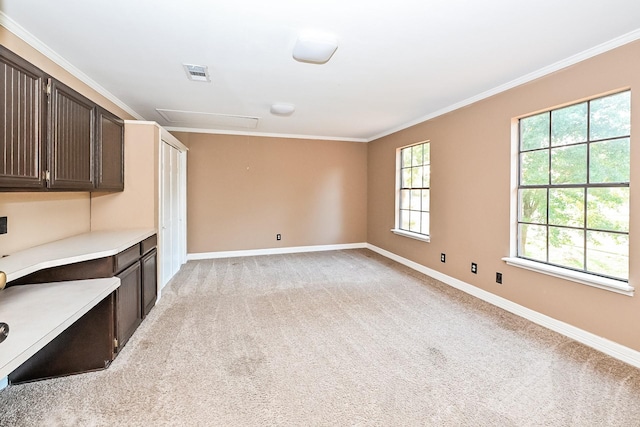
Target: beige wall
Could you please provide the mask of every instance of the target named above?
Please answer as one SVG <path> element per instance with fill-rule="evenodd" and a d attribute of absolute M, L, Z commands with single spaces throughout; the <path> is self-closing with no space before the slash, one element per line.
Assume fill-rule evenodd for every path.
<path fill-rule="evenodd" d="M 90 215 L 89 193 L 0 193 L 0 216 L 8 216 L 8 233 L 0 236 L 0 256 L 11 254 L 17 251 L 77 234 L 89 231 L 90 227 L 89 221 Z"/>
<path fill-rule="evenodd" d="M 158 184 L 159 127 L 154 124 L 126 122 L 125 127 L 125 188 L 123 192 L 111 193 L 91 193 L 91 230 L 99 230 L 121 228 L 158 228 L 158 208 L 157 204 Z"/>
<path fill-rule="evenodd" d="M 199 253 L 284 247 L 357 243 L 366 241 L 366 178 L 367 146 L 363 143 L 184 133 L 175 134 L 189 149 L 188 156 L 187 197 L 188 253 Z M 282 241 L 275 241 L 278 233 L 282 235 Z"/>
<path fill-rule="evenodd" d="M 372 142 L 368 146 L 368 242 L 372 244 L 537 311 L 640 351 L 640 296 L 630 297 L 506 265 L 500 258 L 510 255 L 511 125 L 515 117 L 628 87 L 632 90 L 632 130 L 640 128 L 640 43 L 635 42 L 553 74 L 458 110 Z M 394 225 L 395 159 L 396 148 L 427 139 L 431 140 L 432 182 L 432 234 L 430 244 L 391 234 L 390 230 Z M 640 186 L 631 184 L 630 284 L 640 291 L 640 225 Z M 640 133 L 632 131 L 632 183 L 640 177 Z M 495 284 L 495 275 L 498 271 L 504 273 L 504 285 Z M 478 262 L 478 275 L 470 273 L 470 262 Z M 438 260 L 441 252 L 447 253 L 447 261 L 444 265 Z"/>

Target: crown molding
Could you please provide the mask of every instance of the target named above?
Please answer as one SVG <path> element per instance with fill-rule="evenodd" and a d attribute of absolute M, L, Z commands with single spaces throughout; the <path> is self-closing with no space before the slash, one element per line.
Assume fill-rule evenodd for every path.
<path fill-rule="evenodd" d="M 603 43 L 550 65 L 474 96 L 422 116 L 367 138 L 338 137 L 330 136 L 250 132 L 196 128 L 174 127 L 164 127 L 170 131 L 232 135 L 268 137 L 298 139 L 323 140 L 354 142 L 369 142 L 379 139 L 485 99 L 573 65 L 585 60 L 640 39 L 640 29 L 638 29 Z M 30 33 L 7 15 L 0 10 L 0 25 L 21 39 L 71 74 L 138 120 L 146 119 L 124 103 L 45 44 Z"/>
<path fill-rule="evenodd" d="M 132 120 L 124 120 L 125 126 L 131 125 L 135 125 L 152 126 L 156 127 L 160 133 L 161 140 L 167 143 L 182 152 L 190 151 L 188 147 L 187 147 L 173 135 L 164 127 L 154 121 Z"/>
<path fill-rule="evenodd" d="M 400 131 L 410 127 L 445 114 L 467 106 L 513 88 L 530 82 L 598 55 L 640 39 L 640 29 L 638 29 L 603 43 L 550 65 L 479 94 L 449 106 L 413 120 L 368 138 L 367 143 Z"/>
<path fill-rule="evenodd" d="M 212 134 L 229 135 L 264 137 L 296 139 L 323 140 L 349 142 L 358 142 L 365 143 L 370 141 L 370 139 L 362 138 L 337 137 L 329 136 L 306 135 L 254 132 L 224 130 L 201 128 L 175 127 L 166 126 L 162 126 L 169 131 Z"/>
<path fill-rule="evenodd" d="M 56 52 L 21 26 L 2 11 L 0 11 L 0 25 L 18 37 L 69 73 L 119 107 L 137 119 L 141 120 L 145 120 L 143 117 L 87 75 L 77 68 Z"/>

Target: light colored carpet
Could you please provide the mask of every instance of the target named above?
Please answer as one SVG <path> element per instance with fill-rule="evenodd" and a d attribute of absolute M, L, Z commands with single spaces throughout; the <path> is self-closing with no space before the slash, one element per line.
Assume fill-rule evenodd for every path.
<path fill-rule="evenodd" d="M 366 250 L 343 251 L 188 262 L 166 289 L 160 301 L 110 368 L 105 371 L 10 387 L 0 394 L 0 426 L 100 425 L 289 426 L 412 426 L 416 425 L 521 426 L 636 426 L 640 425 L 640 371 L 584 346 L 421 275 Z"/>

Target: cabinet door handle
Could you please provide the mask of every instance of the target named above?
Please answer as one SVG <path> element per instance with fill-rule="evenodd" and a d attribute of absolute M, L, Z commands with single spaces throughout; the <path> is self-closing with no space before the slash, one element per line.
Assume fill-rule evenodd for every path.
<path fill-rule="evenodd" d="M 5 323 L 1 322 L 0 323 L 0 343 L 2 343 L 7 337 L 9 333 L 9 325 Z"/>

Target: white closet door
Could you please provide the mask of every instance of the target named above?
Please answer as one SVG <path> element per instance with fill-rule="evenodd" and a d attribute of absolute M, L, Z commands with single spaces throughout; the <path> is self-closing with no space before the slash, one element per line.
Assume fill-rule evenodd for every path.
<path fill-rule="evenodd" d="M 178 179 L 178 186 L 179 198 L 178 202 L 179 222 L 179 259 L 180 265 L 186 263 L 187 259 L 187 220 L 186 216 L 187 196 L 187 155 L 186 151 L 179 151 L 178 154 L 179 174 Z"/>
<path fill-rule="evenodd" d="M 161 283 L 162 288 L 177 273 L 186 259 L 186 229 L 185 225 L 186 207 L 186 154 L 167 143 L 162 142 L 161 167 L 161 239 L 160 243 Z"/>
<path fill-rule="evenodd" d="M 172 231 L 172 200 L 171 181 L 172 175 L 171 154 L 172 146 L 163 142 L 161 145 L 161 206 L 161 240 L 160 244 L 161 248 L 161 274 L 162 280 L 161 287 L 165 286 L 172 276 L 172 250 L 173 246 L 172 239 L 173 234 Z"/>
<path fill-rule="evenodd" d="M 181 243 L 180 198 L 180 182 L 181 166 L 179 160 L 179 151 L 173 147 L 170 147 L 171 163 L 171 205 L 170 209 L 171 221 L 170 220 L 172 249 L 171 254 L 171 276 L 175 275 L 179 270 L 181 266 Z"/>

